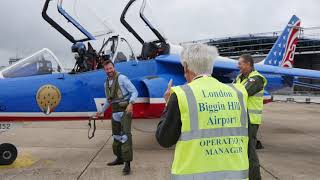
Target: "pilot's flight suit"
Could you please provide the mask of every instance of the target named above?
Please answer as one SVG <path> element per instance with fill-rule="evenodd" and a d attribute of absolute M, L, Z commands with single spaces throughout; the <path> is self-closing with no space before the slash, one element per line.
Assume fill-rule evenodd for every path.
<path fill-rule="evenodd" d="M 113 145 L 113 151 L 116 156 L 124 162 L 129 162 L 133 160 L 132 141 L 131 126 L 132 114 L 125 112 L 128 105 L 131 103 L 133 104 L 137 98 L 138 93 L 136 89 L 129 79 L 125 76 L 121 74 L 117 73 L 116 74 L 112 81 L 107 78 L 105 85 L 105 90 L 107 101 L 103 108 L 104 112 L 111 104 L 112 112 L 112 132 L 114 140 Z"/>

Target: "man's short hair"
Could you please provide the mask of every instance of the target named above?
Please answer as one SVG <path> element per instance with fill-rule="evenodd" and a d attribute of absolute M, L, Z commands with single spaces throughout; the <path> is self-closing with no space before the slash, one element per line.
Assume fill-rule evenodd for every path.
<path fill-rule="evenodd" d="M 254 67 L 254 61 L 251 55 L 249 54 L 244 54 L 240 56 L 240 58 L 244 59 L 245 62 L 250 64 L 251 67 Z"/>
<path fill-rule="evenodd" d="M 105 66 L 109 64 L 112 64 L 114 67 L 114 63 L 110 60 L 107 60 L 103 62 L 102 65 Z"/>
<path fill-rule="evenodd" d="M 187 65 L 189 70 L 190 70 L 198 75 L 203 74 L 212 74 L 214 62 L 218 55 L 218 51 L 216 47 L 202 44 L 195 44 L 197 45 L 192 45 L 184 48 L 184 49 L 181 54 L 181 60 L 182 64 L 186 64 Z"/>

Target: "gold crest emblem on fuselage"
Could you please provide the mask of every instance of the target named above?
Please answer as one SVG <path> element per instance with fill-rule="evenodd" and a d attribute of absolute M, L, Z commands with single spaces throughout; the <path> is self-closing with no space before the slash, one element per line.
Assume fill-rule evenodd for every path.
<path fill-rule="evenodd" d="M 54 111 L 54 110 L 59 104 L 61 100 L 61 95 L 60 91 L 57 87 L 53 85 L 47 84 L 48 85 L 44 85 L 38 89 L 36 96 L 36 100 L 39 107 L 42 111 L 43 112 L 48 115 L 49 114 Z"/>

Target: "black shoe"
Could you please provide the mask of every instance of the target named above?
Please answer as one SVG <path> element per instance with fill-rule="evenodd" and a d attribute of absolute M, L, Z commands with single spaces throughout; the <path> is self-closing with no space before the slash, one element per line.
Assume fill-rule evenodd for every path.
<path fill-rule="evenodd" d="M 112 166 L 121 165 L 124 163 L 122 159 L 117 157 L 116 160 L 115 160 L 112 162 L 107 163 L 108 166 Z"/>
<path fill-rule="evenodd" d="M 256 149 L 264 149 L 264 147 L 261 142 L 261 141 L 258 140 L 256 145 Z"/>
<path fill-rule="evenodd" d="M 130 166 L 130 162 L 125 162 L 125 163 L 122 173 L 123 171 L 123 175 L 129 175 L 131 170 Z"/>

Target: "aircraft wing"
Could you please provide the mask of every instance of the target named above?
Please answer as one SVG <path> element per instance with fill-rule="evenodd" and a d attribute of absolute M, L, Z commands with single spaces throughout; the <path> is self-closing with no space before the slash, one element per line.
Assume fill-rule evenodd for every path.
<path fill-rule="evenodd" d="M 255 69 L 261 73 L 266 74 L 270 74 L 283 76 L 294 77 L 304 78 L 315 79 L 320 79 L 320 71 L 314 70 L 305 69 L 295 68 L 286 68 L 274 66 L 266 65 L 255 64 Z M 239 71 L 236 61 L 234 62 L 227 62 L 219 60 L 217 60 L 214 66 L 214 70 L 215 69 L 230 71 Z"/>
<path fill-rule="evenodd" d="M 320 71 L 304 69 L 296 68 L 285 68 L 279 67 L 269 66 L 263 65 L 265 66 L 259 67 L 259 66 L 255 68 L 261 73 L 266 74 L 271 74 L 288 77 L 301 78 L 316 79 L 320 79 Z"/>
<path fill-rule="evenodd" d="M 294 85 L 304 87 L 316 89 L 320 89 L 320 85 L 307 83 L 298 81 L 294 80 L 296 81 L 293 81 Z"/>
<path fill-rule="evenodd" d="M 290 76 L 304 78 L 316 79 L 320 79 L 320 71 L 304 69 L 296 68 L 276 68 L 274 71 L 275 75 L 276 74 L 287 76 Z"/>
<path fill-rule="evenodd" d="M 255 64 L 255 69 L 261 73 L 275 75 L 299 78 L 320 79 L 320 71 L 306 69 L 294 68 L 286 68 L 275 66 L 260 64 Z M 218 59 L 215 61 L 214 68 L 214 72 L 225 73 L 238 73 L 239 69 L 238 68 L 237 61 L 225 59 Z M 160 56 L 156 58 L 157 61 L 169 64 L 181 65 L 180 59 L 179 56 L 175 55 L 163 55 L 165 56 Z"/>

